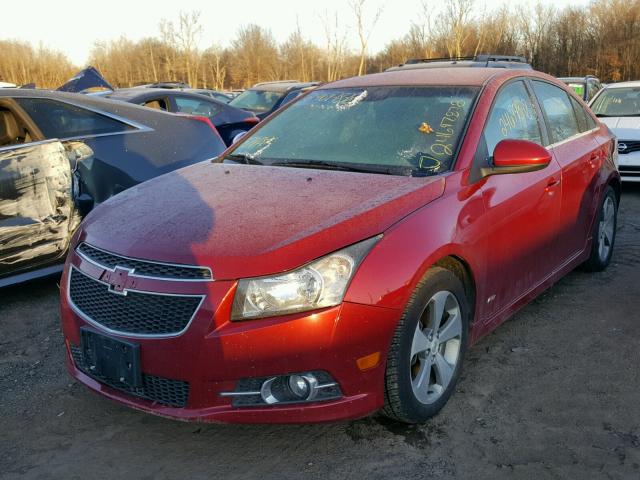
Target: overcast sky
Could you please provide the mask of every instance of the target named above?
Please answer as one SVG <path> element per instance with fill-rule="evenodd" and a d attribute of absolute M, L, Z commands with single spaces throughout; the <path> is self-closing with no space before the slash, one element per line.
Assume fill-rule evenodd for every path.
<path fill-rule="evenodd" d="M 28 41 L 36 46 L 41 42 L 45 46 L 62 51 L 77 65 L 81 66 L 87 62 L 89 52 L 95 40 L 107 40 L 125 36 L 134 40 L 159 34 L 158 24 L 162 18 L 175 20 L 180 11 L 200 10 L 204 31 L 200 40 L 200 48 L 206 48 L 215 43 L 226 47 L 241 25 L 255 23 L 269 29 L 278 41 L 284 41 L 295 28 L 297 17 L 304 34 L 315 43 L 324 44 L 324 32 L 319 17 L 325 11 L 339 13 L 341 23 L 349 28 L 348 41 L 353 48 L 358 42 L 347 0 L 324 0 L 313 2 L 294 0 L 189 0 L 183 1 L 161 0 L 112 0 L 101 2 L 82 0 L 34 0 L 23 3 L 17 0 L 3 0 L 0 39 L 15 39 Z M 369 51 L 374 52 L 381 50 L 388 41 L 403 36 L 411 22 L 419 18 L 421 11 L 421 0 L 367 0 L 367 10 L 372 15 L 378 7 L 383 6 L 384 10 L 371 38 Z M 588 0 L 541 0 L 560 8 L 569 5 L 585 5 Z M 499 7 L 504 1 L 477 0 L 478 6 L 486 5 L 487 10 Z M 523 0 L 512 0 L 508 3 L 534 3 Z M 431 5 L 438 5 L 438 0 L 430 0 Z"/>

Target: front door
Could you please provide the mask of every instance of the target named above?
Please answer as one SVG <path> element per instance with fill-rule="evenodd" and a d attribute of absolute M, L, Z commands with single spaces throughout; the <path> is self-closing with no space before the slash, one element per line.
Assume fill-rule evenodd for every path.
<path fill-rule="evenodd" d="M 561 167 L 554 159 L 543 171 L 491 176 L 483 180 L 482 193 L 486 211 L 487 228 L 491 232 L 488 237 L 486 292 L 487 320 L 491 320 L 543 281 L 553 270 L 558 258 L 554 249 L 561 205 Z M 523 81 L 517 80 L 506 84 L 498 93 L 484 128 L 482 148 L 486 148 L 487 157 L 492 157 L 495 146 L 503 139 L 521 139 L 544 145 L 546 141 L 538 107 Z"/>

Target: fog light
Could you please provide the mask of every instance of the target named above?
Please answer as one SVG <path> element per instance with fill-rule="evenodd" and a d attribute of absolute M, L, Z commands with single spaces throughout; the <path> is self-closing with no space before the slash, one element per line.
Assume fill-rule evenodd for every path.
<path fill-rule="evenodd" d="M 340 388 L 333 378 L 325 371 L 315 371 L 294 374 L 239 380 L 236 386 L 236 390 L 232 392 L 220 392 L 221 396 L 235 397 L 232 403 L 235 407 L 300 403 L 336 399 L 342 396 Z"/>
<path fill-rule="evenodd" d="M 309 394 L 310 390 L 310 386 L 306 379 L 302 376 L 298 375 L 293 375 L 289 377 L 288 385 L 291 391 L 295 396 L 301 399 L 306 399 Z"/>

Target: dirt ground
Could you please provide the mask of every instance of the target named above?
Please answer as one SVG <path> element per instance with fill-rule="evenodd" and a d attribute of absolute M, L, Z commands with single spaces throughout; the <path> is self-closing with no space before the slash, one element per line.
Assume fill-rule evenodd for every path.
<path fill-rule="evenodd" d="M 469 351 L 458 391 L 439 416 L 421 427 L 400 426 L 377 416 L 348 423 L 294 426 L 246 426 L 185 424 L 133 411 L 94 394 L 72 380 L 63 367 L 63 344 L 59 325 L 57 280 L 53 279 L 0 291 L 0 479 L 134 478 L 138 479 L 199 478 L 425 478 L 640 479 L 640 185 L 625 187 L 620 212 L 618 238 L 612 265 L 602 274 L 572 273 Z"/>

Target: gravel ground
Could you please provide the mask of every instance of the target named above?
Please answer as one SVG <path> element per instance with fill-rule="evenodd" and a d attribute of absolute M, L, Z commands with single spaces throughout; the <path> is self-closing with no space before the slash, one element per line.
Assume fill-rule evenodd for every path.
<path fill-rule="evenodd" d="M 63 344 L 59 325 L 57 280 L 53 279 L 2 290 L 0 300 L 0 478 L 151 478 L 348 478 L 425 478 L 640 479 L 640 257 L 640 185 L 625 187 L 620 212 L 618 238 L 612 266 L 598 275 L 575 271 L 469 351 L 459 389 L 440 415 L 423 426 L 402 426 L 376 416 L 348 423 L 294 426 L 248 426 L 184 424 L 133 411 L 93 394 L 72 380 L 63 368 Z"/>

